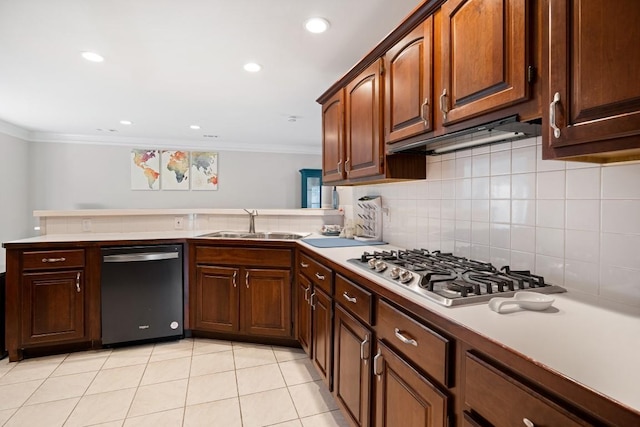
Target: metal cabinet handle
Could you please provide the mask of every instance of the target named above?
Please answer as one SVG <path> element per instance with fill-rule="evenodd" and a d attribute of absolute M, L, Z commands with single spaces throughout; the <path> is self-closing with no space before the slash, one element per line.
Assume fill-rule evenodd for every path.
<path fill-rule="evenodd" d="M 340 160 L 337 164 L 337 170 L 338 174 L 342 174 L 341 166 L 342 162 L 342 160 Z"/>
<path fill-rule="evenodd" d="M 76 292 L 79 293 L 81 292 L 80 285 L 80 277 L 81 273 L 79 271 L 76 276 L 76 281 L 75 286 L 76 284 Z"/>
<path fill-rule="evenodd" d="M 343 296 L 347 301 L 351 303 L 355 303 L 357 302 L 357 298 L 355 297 L 350 297 L 346 291 L 343 294 Z"/>
<path fill-rule="evenodd" d="M 347 158 L 345 162 L 345 171 L 348 176 L 350 172 L 350 168 L 347 167 L 347 166 L 350 162 L 350 158 Z"/>
<path fill-rule="evenodd" d="M 378 371 L 378 362 L 382 355 L 381 354 L 381 349 L 378 349 L 376 356 L 374 358 L 374 362 L 373 371 L 374 375 L 378 377 L 378 381 L 381 381 L 382 371 Z"/>
<path fill-rule="evenodd" d="M 369 341 L 369 334 L 365 335 L 365 339 L 361 342 L 360 349 L 360 356 L 361 360 L 365 362 L 365 364 L 367 363 L 368 359 L 365 354 L 364 347 Z"/>
<path fill-rule="evenodd" d="M 309 302 L 309 300 L 308 291 L 310 290 L 310 286 L 309 286 L 305 288 L 304 293 L 304 297 L 305 301 Z"/>
<path fill-rule="evenodd" d="M 248 290 L 249 286 L 249 272 L 247 270 L 245 277 L 245 281 L 246 287 Z"/>
<path fill-rule="evenodd" d="M 66 261 L 66 259 L 65 257 L 61 257 L 59 258 L 43 258 L 42 261 L 44 263 L 49 263 L 62 262 Z"/>
<path fill-rule="evenodd" d="M 324 275 L 320 275 L 320 274 L 316 272 L 315 275 L 317 279 L 321 280 L 325 280 L 325 276 Z"/>
<path fill-rule="evenodd" d="M 424 125 L 427 129 L 429 127 L 429 123 L 428 116 L 425 112 L 425 107 L 427 107 L 427 112 L 428 110 L 429 103 L 427 98 L 426 97 L 422 105 L 421 106 L 421 117 L 424 123 Z"/>
<path fill-rule="evenodd" d="M 234 288 L 238 287 L 237 286 L 237 271 L 234 271 L 232 280 Z"/>
<path fill-rule="evenodd" d="M 401 332 L 398 328 L 395 328 L 394 332 L 395 332 L 396 339 L 397 338 L 402 342 L 405 344 L 409 344 L 417 347 L 418 346 L 418 342 L 414 339 L 410 338 L 408 338 L 404 335 Z"/>
<path fill-rule="evenodd" d="M 305 268 L 309 267 L 309 264 L 303 263 L 305 262 L 300 262 L 300 266 L 303 268 Z"/>
<path fill-rule="evenodd" d="M 527 427 L 535 427 L 535 424 L 527 418 L 523 418 L 523 424 Z"/>
<path fill-rule="evenodd" d="M 316 294 L 314 290 L 310 296 L 309 302 L 311 306 L 312 309 L 315 310 L 315 305 L 314 298 Z"/>
<path fill-rule="evenodd" d="M 550 104 L 549 116 L 550 126 L 554 131 L 554 137 L 558 139 L 561 135 L 561 131 L 556 123 L 556 108 L 560 101 L 561 100 L 559 91 L 554 94 L 553 100 Z"/>
<path fill-rule="evenodd" d="M 447 108 L 446 103 L 447 91 L 445 87 L 440 97 L 440 109 L 443 114 L 443 119 L 446 120 L 448 111 Z"/>

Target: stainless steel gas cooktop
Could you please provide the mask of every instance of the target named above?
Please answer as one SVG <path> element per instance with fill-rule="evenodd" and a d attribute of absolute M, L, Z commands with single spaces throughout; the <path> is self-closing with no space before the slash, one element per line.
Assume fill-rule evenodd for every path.
<path fill-rule="evenodd" d="M 525 290 L 547 294 L 565 292 L 564 288 L 546 283 L 543 277 L 527 271 L 511 270 L 507 265 L 499 269 L 489 263 L 469 259 L 438 251 L 429 251 L 421 249 L 395 251 L 365 252 L 359 257 L 347 261 L 363 269 L 367 269 L 384 278 L 444 306 L 452 306 L 487 301 L 495 296 L 510 297 L 518 291 Z"/>

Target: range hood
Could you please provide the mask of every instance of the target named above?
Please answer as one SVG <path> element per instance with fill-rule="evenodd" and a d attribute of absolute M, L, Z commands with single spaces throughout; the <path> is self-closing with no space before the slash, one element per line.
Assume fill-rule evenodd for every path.
<path fill-rule="evenodd" d="M 516 115 L 485 124 L 435 137 L 406 144 L 388 148 L 388 153 L 417 153 L 427 155 L 434 155 L 457 151 L 469 148 L 538 136 L 541 134 L 541 123 L 535 123 L 519 122 Z"/>

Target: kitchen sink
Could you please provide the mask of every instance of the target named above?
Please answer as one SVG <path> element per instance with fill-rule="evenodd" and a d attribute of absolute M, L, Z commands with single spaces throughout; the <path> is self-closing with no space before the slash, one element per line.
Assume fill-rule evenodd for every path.
<path fill-rule="evenodd" d="M 309 233 L 278 232 L 258 232 L 254 233 L 235 231 L 219 231 L 217 232 L 209 233 L 198 236 L 199 237 L 219 238 L 236 239 L 259 239 L 282 240 L 295 240 L 300 239 L 309 235 Z"/>

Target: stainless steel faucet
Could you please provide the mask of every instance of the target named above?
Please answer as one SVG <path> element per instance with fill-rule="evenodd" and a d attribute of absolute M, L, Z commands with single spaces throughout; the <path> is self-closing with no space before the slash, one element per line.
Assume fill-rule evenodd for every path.
<path fill-rule="evenodd" d="M 255 216 L 259 215 L 258 214 L 257 210 L 254 210 L 250 211 L 246 209 L 244 209 L 249 215 L 250 219 L 249 226 L 249 233 L 255 233 Z"/>

